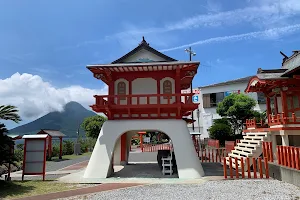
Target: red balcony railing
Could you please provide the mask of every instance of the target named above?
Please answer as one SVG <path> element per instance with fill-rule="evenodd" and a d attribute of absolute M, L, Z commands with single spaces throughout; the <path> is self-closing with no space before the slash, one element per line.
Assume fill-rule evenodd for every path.
<path fill-rule="evenodd" d="M 168 119 L 173 118 L 180 119 L 184 116 L 189 115 L 189 112 L 195 110 L 199 105 L 192 102 L 192 98 L 193 94 L 188 94 L 141 94 L 119 95 L 95 95 L 96 100 L 96 104 L 91 106 L 94 111 L 98 112 L 102 112 L 106 114 L 109 119 L 133 119 L 131 118 L 140 119 L 144 118 L 147 119 L 161 119 L 165 118 Z"/>
<path fill-rule="evenodd" d="M 246 123 L 246 127 L 247 129 L 251 128 L 255 128 L 253 129 L 258 128 L 263 128 L 267 126 L 268 125 L 264 123 L 263 120 L 260 120 L 260 122 L 256 122 L 258 121 L 254 118 L 252 119 L 247 119 L 245 125 Z"/>
<path fill-rule="evenodd" d="M 96 104 L 97 106 L 118 105 L 126 105 L 126 107 L 130 106 L 134 107 L 137 106 L 141 106 L 162 105 L 169 105 L 179 103 L 179 104 L 192 105 L 196 105 L 192 102 L 192 98 L 193 94 L 188 93 L 190 94 L 141 94 L 119 95 L 95 95 L 96 100 Z"/>
<path fill-rule="evenodd" d="M 268 117 L 268 124 L 271 126 L 275 125 L 288 124 L 300 124 L 300 117 L 298 117 L 294 114 L 296 113 L 292 113 L 291 117 L 284 116 L 284 113 L 280 113 L 276 115 L 271 115 L 271 113 Z"/>

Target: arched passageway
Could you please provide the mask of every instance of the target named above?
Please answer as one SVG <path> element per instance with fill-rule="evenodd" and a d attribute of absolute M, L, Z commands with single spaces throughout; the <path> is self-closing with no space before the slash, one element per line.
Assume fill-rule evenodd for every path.
<path fill-rule="evenodd" d="M 123 134 L 116 142 L 114 150 L 114 173 L 110 176 L 114 177 L 127 178 L 135 178 L 133 177 L 142 178 L 178 178 L 176 159 L 172 143 L 171 138 L 165 134 L 156 130 L 149 130 L 145 131 L 139 130 L 134 131 L 130 131 Z M 173 161 L 167 166 L 163 165 L 162 157 L 168 157 Z M 164 170 L 169 170 L 170 173 L 163 174 Z"/>
<path fill-rule="evenodd" d="M 123 136 L 123 143 L 127 143 L 127 138 L 129 134 L 124 137 L 124 133 L 142 130 L 157 130 L 166 134 L 172 139 L 176 160 L 179 178 L 190 179 L 195 179 L 200 178 L 205 175 L 196 153 L 188 130 L 185 120 L 167 119 L 165 120 L 109 120 L 104 123 L 87 167 L 84 174 L 84 178 L 105 178 L 110 177 L 113 173 L 113 166 L 116 155 L 114 153 L 117 148 L 118 139 L 121 144 Z M 125 162 L 129 162 L 125 153 Z"/>

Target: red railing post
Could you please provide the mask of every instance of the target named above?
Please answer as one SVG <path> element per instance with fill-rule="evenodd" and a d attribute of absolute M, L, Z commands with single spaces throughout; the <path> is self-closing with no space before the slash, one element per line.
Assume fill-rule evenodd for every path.
<path fill-rule="evenodd" d="M 270 161 L 273 162 L 273 155 L 272 142 L 267 143 L 269 144 L 268 147 L 269 145 L 269 149 Z"/>
<path fill-rule="evenodd" d="M 300 152 L 300 148 L 297 147 L 295 150 L 295 159 L 296 169 L 299 170 L 300 170 L 300 154 L 299 156 Z"/>
<path fill-rule="evenodd" d="M 236 156 L 235 159 L 235 164 L 236 176 L 237 180 L 239 178 L 239 174 L 238 165 L 238 160 Z"/>
<path fill-rule="evenodd" d="M 290 148 L 289 146 L 286 147 L 287 151 L 287 166 L 290 167 L 291 167 L 291 161 Z"/>
<path fill-rule="evenodd" d="M 246 158 L 247 166 L 248 178 L 251 178 L 251 174 L 250 163 L 250 158 L 248 157 Z"/>
<path fill-rule="evenodd" d="M 291 147 L 291 167 L 294 168 L 295 168 L 295 158 L 296 160 L 295 155 L 295 147 Z"/>
<path fill-rule="evenodd" d="M 244 171 L 244 159 L 245 158 L 241 157 L 241 166 L 242 178 L 245 178 Z"/>
<path fill-rule="evenodd" d="M 287 162 L 286 153 L 286 148 L 287 147 L 283 146 L 282 147 L 283 152 L 282 150 L 283 154 L 283 165 L 286 166 L 287 166 Z"/>
<path fill-rule="evenodd" d="M 278 146 L 276 147 L 277 151 L 277 160 L 279 165 L 281 165 L 281 158 L 280 147 Z"/>
<path fill-rule="evenodd" d="M 224 178 L 227 179 L 227 173 L 226 169 L 227 165 L 226 162 L 226 158 L 224 158 L 223 161 L 223 168 L 224 174 Z"/>
<path fill-rule="evenodd" d="M 230 170 L 229 168 L 230 172 L 230 178 L 233 178 L 233 170 L 232 163 L 232 159 L 233 158 L 229 157 L 229 164 Z"/>
<path fill-rule="evenodd" d="M 255 178 L 257 178 L 257 171 L 256 160 L 253 156 L 252 161 L 253 167 L 254 177 Z"/>
<path fill-rule="evenodd" d="M 266 177 L 268 180 L 269 176 L 269 173 L 268 162 L 267 158 L 264 158 L 265 170 Z"/>

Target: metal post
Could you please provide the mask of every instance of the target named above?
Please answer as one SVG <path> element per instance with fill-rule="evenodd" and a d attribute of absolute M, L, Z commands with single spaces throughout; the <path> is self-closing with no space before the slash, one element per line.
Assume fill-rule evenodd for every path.
<path fill-rule="evenodd" d="M 189 53 L 189 60 L 192 61 L 192 55 L 195 56 L 196 54 L 196 53 L 192 51 L 191 47 L 188 48 L 190 49 L 185 49 L 185 51 Z M 192 128 L 193 132 L 195 131 L 194 122 L 194 111 L 192 111 L 192 122 L 193 120 L 192 124 Z M 191 86 L 190 84 L 191 92 L 192 93 L 193 93 L 193 89 L 192 80 L 191 82 Z"/>

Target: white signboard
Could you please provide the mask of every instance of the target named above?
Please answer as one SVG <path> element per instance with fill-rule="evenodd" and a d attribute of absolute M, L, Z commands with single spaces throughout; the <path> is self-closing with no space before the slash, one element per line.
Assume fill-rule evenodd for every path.
<path fill-rule="evenodd" d="M 44 181 L 45 172 L 46 152 L 46 141 L 47 135 L 39 134 L 41 135 L 33 135 L 37 137 L 32 137 L 32 135 L 28 136 L 30 137 L 23 136 L 24 140 L 25 139 L 23 169 L 22 180 L 24 179 L 24 175 L 43 175 L 43 179 Z"/>
<path fill-rule="evenodd" d="M 209 134 L 207 130 L 208 129 L 212 126 L 212 120 L 213 122 L 212 114 L 208 113 L 202 113 L 203 125 L 203 132 L 202 134 L 203 136 L 207 136 L 208 138 Z"/>

